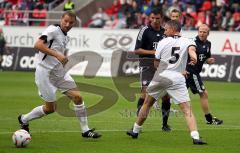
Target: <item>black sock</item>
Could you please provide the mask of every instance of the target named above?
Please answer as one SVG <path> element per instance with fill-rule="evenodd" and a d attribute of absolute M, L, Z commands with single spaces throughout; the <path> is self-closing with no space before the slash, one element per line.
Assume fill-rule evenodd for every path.
<path fill-rule="evenodd" d="M 170 102 L 170 98 L 168 97 L 163 97 L 162 100 L 162 125 L 165 126 L 167 125 L 169 115 L 170 111 L 171 103 Z"/>
<path fill-rule="evenodd" d="M 137 117 L 138 115 L 140 110 L 144 102 L 144 99 L 143 98 L 139 98 L 137 106 Z"/>
<path fill-rule="evenodd" d="M 209 114 L 205 114 L 205 117 L 208 122 L 212 122 L 212 116 L 210 112 Z"/>

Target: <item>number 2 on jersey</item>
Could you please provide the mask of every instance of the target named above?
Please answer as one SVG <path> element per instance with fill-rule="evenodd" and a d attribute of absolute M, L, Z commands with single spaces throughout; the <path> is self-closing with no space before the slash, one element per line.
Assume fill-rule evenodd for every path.
<path fill-rule="evenodd" d="M 171 56 L 176 58 L 169 60 L 170 65 L 171 64 L 174 64 L 178 61 L 179 57 L 180 57 L 178 53 L 175 52 L 178 50 L 180 50 L 180 47 L 172 47 L 172 49 Z"/>

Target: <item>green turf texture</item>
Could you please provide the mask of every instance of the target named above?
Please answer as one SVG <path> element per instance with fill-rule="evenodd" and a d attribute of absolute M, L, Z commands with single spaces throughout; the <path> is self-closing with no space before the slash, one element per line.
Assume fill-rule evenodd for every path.
<path fill-rule="evenodd" d="M 19 127 L 17 120 L 18 114 L 28 112 L 33 108 L 43 103 L 37 93 L 37 89 L 34 80 L 34 73 L 30 72 L 0 72 L 0 153 L 93 153 L 201 153 L 235 153 L 239 152 L 240 146 L 240 124 L 239 120 L 240 116 L 239 112 L 240 108 L 240 83 L 206 82 L 205 83 L 209 93 L 210 108 L 214 115 L 224 120 L 224 124 L 219 126 L 215 125 L 206 125 L 200 106 L 198 95 L 191 95 L 192 103 L 192 107 L 196 117 L 201 137 L 209 143 L 205 146 L 197 146 L 193 145 L 183 117 L 181 113 L 170 113 L 169 123 L 172 127 L 173 131 L 169 133 L 165 133 L 161 131 L 161 114 L 153 109 L 143 128 L 143 133 L 140 134 L 139 139 L 134 140 L 126 135 L 126 130 L 131 128 L 136 118 L 135 113 L 136 102 L 130 102 L 123 98 L 116 89 L 111 78 L 99 77 L 92 79 L 77 76 L 73 77 L 76 81 L 111 89 L 117 93 L 119 97 L 117 103 L 110 108 L 104 111 L 89 117 L 89 123 L 90 127 L 95 127 L 104 136 L 98 140 L 85 139 L 81 137 L 80 129 L 78 120 L 74 117 L 65 117 L 56 113 L 31 122 L 30 127 L 32 134 L 32 140 L 27 148 L 16 148 L 12 143 L 11 136 Z M 82 92 L 86 104 L 89 106 L 96 104 L 101 98 L 101 96 L 86 92 Z M 173 109 L 179 110 L 178 106 L 172 104 Z M 108 100 L 112 100 L 110 94 Z"/>

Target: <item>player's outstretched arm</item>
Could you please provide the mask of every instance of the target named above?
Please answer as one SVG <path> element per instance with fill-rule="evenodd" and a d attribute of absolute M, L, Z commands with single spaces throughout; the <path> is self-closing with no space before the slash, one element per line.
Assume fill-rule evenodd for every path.
<path fill-rule="evenodd" d="M 189 64 L 191 65 L 195 65 L 197 63 L 197 59 L 196 48 L 195 46 L 192 46 L 188 47 L 188 53 L 190 57 L 190 61 Z"/>
<path fill-rule="evenodd" d="M 138 49 L 137 49 L 133 52 L 137 55 L 155 55 L 155 50 L 147 50 L 140 48 Z"/>
<path fill-rule="evenodd" d="M 60 53 L 59 53 L 52 49 L 47 47 L 44 43 L 44 40 L 40 39 L 38 39 L 34 46 L 34 48 L 45 54 L 53 56 L 57 58 L 62 64 L 66 64 L 68 60 L 67 57 Z"/>

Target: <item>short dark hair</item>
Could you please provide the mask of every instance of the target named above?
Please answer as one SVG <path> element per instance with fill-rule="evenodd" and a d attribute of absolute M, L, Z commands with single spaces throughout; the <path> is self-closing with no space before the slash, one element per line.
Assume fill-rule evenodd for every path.
<path fill-rule="evenodd" d="M 174 31 L 179 32 L 181 31 L 181 23 L 179 21 L 171 20 L 165 23 L 170 26 Z"/>
<path fill-rule="evenodd" d="M 74 18 L 76 20 L 77 20 L 76 17 L 77 19 L 75 12 L 74 12 L 70 10 L 71 11 L 67 11 L 63 13 L 62 18 L 67 15 Z"/>
<path fill-rule="evenodd" d="M 161 18 L 163 15 L 163 14 L 161 10 L 156 8 L 154 8 L 151 12 L 150 14 L 154 14 L 155 15 L 160 14 Z"/>

